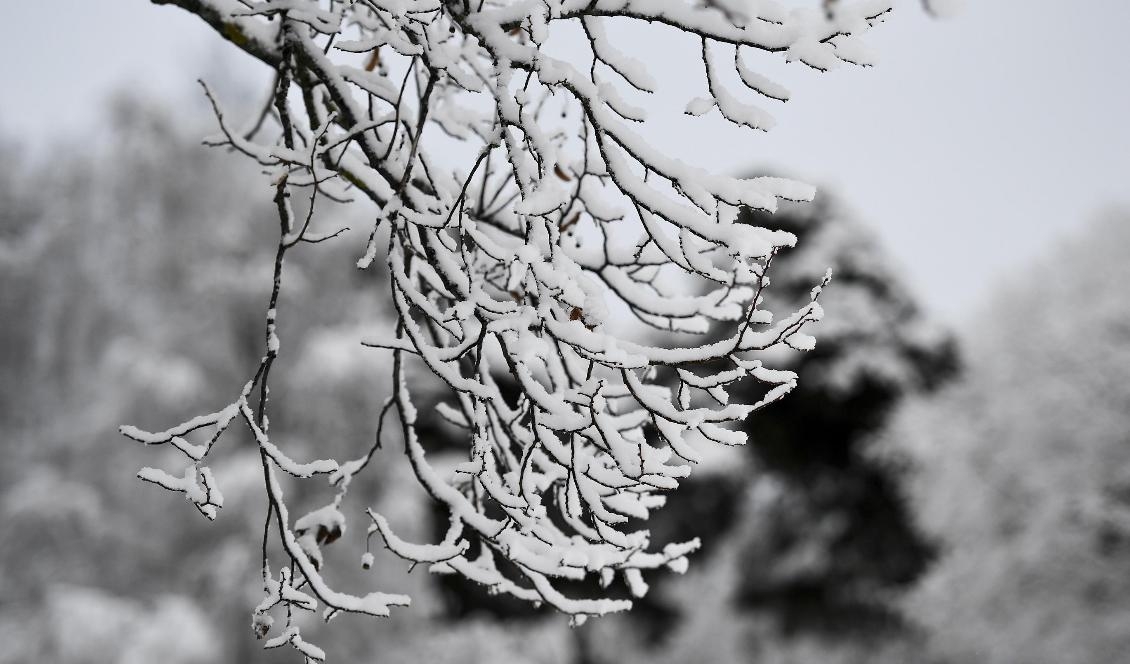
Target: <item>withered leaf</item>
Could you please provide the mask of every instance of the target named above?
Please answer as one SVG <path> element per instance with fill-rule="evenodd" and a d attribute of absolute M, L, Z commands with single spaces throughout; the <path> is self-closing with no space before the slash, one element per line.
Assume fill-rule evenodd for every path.
<path fill-rule="evenodd" d="M 559 230 L 563 232 L 567 230 L 578 222 L 580 217 L 581 212 L 577 211 L 570 218 L 559 226 Z"/>
<path fill-rule="evenodd" d="M 365 65 L 365 71 L 373 71 L 380 63 L 380 47 L 378 46 L 372 50 L 370 55 Z"/>

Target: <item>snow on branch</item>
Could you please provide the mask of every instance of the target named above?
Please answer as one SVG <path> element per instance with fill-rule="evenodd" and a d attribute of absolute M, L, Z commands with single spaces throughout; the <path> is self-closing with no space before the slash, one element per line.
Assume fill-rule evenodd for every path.
<path fill-rule="evenodd" d="M 381 443 L 386 414 L 395 418 L 410 466 L 428 495 L 448 510 L 452 527 L 440 544 L 411 544 L 398 537 L 383 516 L 369 510 L 370 527 L 396 555 L 572 615 L 575 620 L 631 608 L 631 600 L 572 596 L 573 582 L 594 576 L 606 584 L 621 576 L 634 597 L 648 591 L 642 572 L 665 566 L 682 572 L 697 540 L 653 550 L 646 520 L 699 459 L 702 445 L 744 443 L 738 422 L 793 389 L 796 375 L 764 367 L 758 354 L 777 347 L 812 348 L 804 326 L 820 319 L 819 286 L 803 309 L 776 318 L 760 306 L 773 258 L 795 241 L 792 235 L 738 222 L 742 207 L 773 211 L 780 200 L 808 200 L 815 193 L 809 185 L 778 178 L 735 178 L 706 172 L 658 150 L 634 128 L 647 119 L 647 96 L 663 85 L 617 36 L 612 22 L 662 23 L 683 33 L 701 56 L 702 85 L 686 112 L 698 116 L 715 108 L 732 124 L 768 131 L 775 121 L 763 104 L 788 100 L 788 89 L 753 69 L 756 58 L 784 58 L 822 71 L 840 63 L 871 64 L 858 38 L 890 11 L 890 2 L 870 0 L 790 11 L 772 1 L 601 0 L 154 0 L 194 12 L 225 38 L 277 71 L 270 102 L 246 131 L 232 124 L 210 92 L 220 131 L 208 143 L 229 147 L 257 161 L 272 179 L 280 222 L 272 292 L 265 317 L 264 354 L 254 375 L 231 405 L 156 434 L 125 426 L 121 433 L 146 445 L 171 444 L 192 462 L 182 477 L 146 468 L 141 478 L 186 495 L 210 519 L 223 501 L 203 463 L 232 421 L 240 418 L 260 450 L 269 517 L 288 563 L 272 574 L 264 532 L 263 571 L 267 598 L 255 612 L 255 632 L 267 635 L 272 608 L 357 612 L 381 617 L 410 599 L 376 592 L 360 597 L 335 591 L 321 578 L 321 548 L 346 533 L 340 500 Z M 338 236 L 310 230 L 316 202 L 365 197 L 379 207 L 357 266 L 385 271 L 396 331 L 364 343 L 392 356 L 391 389 L 375 447 L 353 461 L 291 459 L 269 435 L 268 377 L 282 347 L 276 325 L 285 254 L 298 246 Z M 467 458 L 450 477 L 433 467 L 416 433 L 417 407 L 407 375 L 423 369 L 449 391 L 439 413 L 466 432 Z M 333 502 L 292 523 L 276 474 L 280 471 L 296 478 L 328 477 Z M 578 30 L 589 53 L 576 63 L 543 48 L 552 33 Z M 313 662 L 325 658 L 289 621 L 267 647 L 289 644 Z M 726 389 L 744 379 L 764 383 L 765 396 L 753 404 L 735 403 Z M 437 138 L 469 145 L 467 162 L 454 165 Z M 294 186 L 310 191 L 309 213 L 299 220 L 290 202 Z M 627 316 L 656 331 L 634 340 L 615 319 Z M 687 345 L 685 334 L 715 330 L 728 329 L 718 342 Z M 189 443 L 186 435 L 211 426 L 215 433 L 203 444 Z M 518 397 L 504 397 L 498 375 L 512 381 Z M 277 124 L 275 133 L 261 137 L 266 116 Z"/>

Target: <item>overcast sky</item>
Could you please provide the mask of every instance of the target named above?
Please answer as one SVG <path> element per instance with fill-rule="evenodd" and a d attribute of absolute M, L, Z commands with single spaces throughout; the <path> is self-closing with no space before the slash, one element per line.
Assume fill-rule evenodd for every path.
<path fill-rule="evenodd" d="M 779 126 L 767 135 L 730 130 L 717 123 L 658 119 L 653 135 L 685 160 L 737 172 L 761 166 L 782 169 L 788 174 L 829 187 L 860 217 L 876 227 L 928 308 L 954 321 L 969 313 L 992 282 L 1041 253 L 1053 251 L 1057 241 L 1112 204 L 1130 206 L 1130 60 L 1123 35 L 1130 24 L 1130 0 L 967 0 L 963 13 L 945 21 L 929 20 L 911 0 L 903 0 L 895 14 L 868 39 L 882 57 L 878 68 L 845 67 L 823 75 L 805 73 L 799 65 L 769 66 L 786 77 L 794 99 L 774 110 Z M 126 87 L 174 106 L 200 103 L 194 82 L 199 76 L 251 82 L 263 76 L 262 67 L 247 61 L 197 20 L 176 8 L 153 6 L 143 0 L 57 0 L 49 4 L 7 2 L 4 10 L 6 34 L 0 45 L 0 129 L 39 149 L 97 127 L 101 102 L 108 90 Z M 642 54 L 670 90 L 693 85 L 700 66 L 690 59 L 695 45 L 640 38 L 635 30 L 623 32 L 623 50 Z M 702 92 L 683 88 L 686 99 Z"/>

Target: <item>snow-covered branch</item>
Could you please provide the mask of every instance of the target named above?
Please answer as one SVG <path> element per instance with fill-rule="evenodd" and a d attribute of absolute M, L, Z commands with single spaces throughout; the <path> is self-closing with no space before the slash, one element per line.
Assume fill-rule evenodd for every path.
<path fill-rule="evenodd" d="M 155 434 L 124 426 L 123 433 L 144 444 L 173 444 L 192 462 L 182 478 L 147 468 L 142 478 L 184 493 L 210 518 L 221 504 L 203 463 L 231 422 L 239 416 L 259 446 L 270 513 L 288 564 L 272 574 L 264 541 L 264 577 L 268 598 L 256 611 L 255 629 L 265 636 L 271 608 L 341 611 L 383 615 L 409 598 L 378 593 L 357 597 L 332 590 L 322 578 L 320 547 L 342 536 L 347 524 L 338 507 L 353 478 L 370 462 L 374 449 L 350 462 L 292 460 L 269 435 L 268 377 L 282 346 L 276 328 L 285 254 L 303 242 L 318 242 L 337 235 L 310 230 L 318 198 L 366 197 L 380 208 L 358 260 L 359 268 L 387 270 L 395 329 L 365 343 L 392 355 L 391 397 L 380 417 L 396 415 L 406 455 L 420 483 L 450 514 L 451 529 L 440 544 L 410 544 L 397 536 L 382 515 L 370 510 L 371 528 L 396 555 L 572 615 L 575 620 L 630 608 L 630 600 L 574 596 L 569 583 L 593 576 L 608 584 L 619 574 L 636 597 L 648 590 L 642 572 L 664 566 L 682 571 L 697 540 L 653 550 L 645 520 L 698 462 L 702 445 L 744 443 L 738 423 L 795 386 L 794 374 L 765 367 L 758 354 L 777 347 L 811 348 L 805 325 L 821 318 L 818 283 L 807 305 L 778 317 L 760 307 L 773 257 L 793 244 L 794 236 L 738 222 L 740 209 L 775 210 L 779 200 L 807 200 L 815 193 L 808 185 L 778 178 L 735 178 L 706 172 L 658 150 L 634 128 L 648 116 L 644 97 L 662 84 L 615 36 L 618 20 L 662 24 L 683 32 L 701 52 L 702 87 L 685 111 L 694 116 L 717 110 L 733 124 L 767 131 L 774 119 L 764 106 L 788 99 L 787 89 L 752 69 L 756 58 L 786 58 L 823 71 L 841 62 L 870 63 L 858 37 L 890 11 L 890 2 L 870 0 L 791 12 L 771 1 L 693 3 L 683 0 L 320 0 L 157 0 L 191 11 L 278 74 L 272 102 L 248 132 L 233 125 L 212 98 L 221 132 L 208 142 L 233 148 L 261 164 L 274 182 L 280 225 L 272 295 L 267 307 L 263 360 L 237 399 L 217 412 Z M 468 456 L 450 477 L 433 467 L 416 432 L 417 407 L 407 374 L 424 368 L 449 390 L 440 414 L 466 431 Z M 292 523 L 276 476 L 279 471 L 300 479 L 325 475 L 336 492 L 330 504 Z M 582 64 L 542 48 L 556 30 L 578 30 L 588 51 Z M 323 656 L 290 624 L 267 645 L 289 644 L 314 661 Z M 754 403 L 735 403 L 726 388 L 746 379 L 764 383 L 764 395 Z M 467 162 L 454 165 L 439 145 L 452 138 L 469 146 Z M 719 341 L 688 346 L 685 334 L 714 330 L 728 328 Z M 299 219 L 291 205 L 291 190 L 308 190 L 310 213 Z M 626 316 L 656 330 L 647 340 L 617 320 Z M 187 433 L 210 426 L 216 431 L 203 446 L 187 442 Z M 274 117 L 279 131 L 260 138 L 262 116 Z M 506 396 L 494 376 L 509 375 L 518 397 Z"/>

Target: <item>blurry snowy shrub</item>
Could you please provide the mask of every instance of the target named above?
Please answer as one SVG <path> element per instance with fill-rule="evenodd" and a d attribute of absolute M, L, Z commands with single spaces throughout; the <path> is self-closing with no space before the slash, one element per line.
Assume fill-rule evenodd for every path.
<path fill-rule="evenodd" d="M 268 508 L 261 553 L 264 599 L 254 612 L 253 627 L 268 648 L 291 645 L 309 660 L 323 660 L 326 652 L 304 638 L 295 615 L 318 613 L 326 620 L 345 613 L 382 616 L 411 601 L 403 593 L 341 591 L 331 583 L 337 541 L 351 533 L 342 501 L 390 431 L 396 431 L 420 485 L 448 512 L 450 526 L 439 544 L 411 544 L 392 531 L 382 513 L 367 510 L 368 540 L 434 572 L 456 574 L 533 605 L 548 604 L 575 621 L 631 608 L 630 597 L 573 595 L 572 584 L 623 582 L 633 598 L 648 592 L 644 572 L 661 568 L 685 570 L 697 539 L 654 547 L 646 522 L 711 446 L 744 444 L 743 420 L 796 387 L 796 373 L 762 364 L 784 349 L 810 350 L 815 342 L 802 329 L 823 314 L 817 299 L 827 276 L 815 274 L 802 300 L 774 316 L 765 305 L 771 262 L 796 241 L 792 232 L 742 222 L 742 209 L 777 210 L 780 200 L 808 200 L 811 186 L 776 177 L 735 178 L 712 174 L 662 152 L 633 128 L 645 120 L 659 81 L 614 35 L 625 24 L 657 24 L 652 35 L 682 36 L 699 59 L 704 77 L 679 105 L 691 117 L 714 112 L 735 126 L 766 131 L 775 121 L 765 107 L 788 99 L 787 89 L 756 71 L 750 63 L 781 58 L 823 71 L 843 62 L 869 66 L 874 58 L 858 38 L 891 10 L 887 0 L 867 0 L 791 10 L 772 2 L 702 4 L 680 0 L 477 2 L 154 0 L 190 10 L 277 75 L 262 110 L 246 120 L 225 112 L 209 91 L 221 129 L 209 142 L 244 154 L 262 167 L 272 190 L 278 219 L 257 367 L 214 409 L 161 432 L 122 426 L 123 434 L 141 443 L 175 447 L 183 461 L 140 470 L 141 479 L 181 494 L 207 519 L 216 519 L 226 500 L 209 464 L 215 446 L 230 428 L 249 431 L 260 456 Z M 385 274 L 378 299 L 392 304 L 395 321 L 384 333 L 372 329 L 362 342 L 391 357 L 381 374 L 392 392 L 377 416 L 377 437 L 331 459 L 325 450 L 353 442 L 322 437 L 316 451 L 287 446 L 287 422 L 300 414 L 267 402 L 288 327 L 284 313 L 328 291 L 312 281 L 306 298 L 284 302 L 284 264 L 304 245 L 332 243 L 345 231 L 319 214 L 331 202 L 353 200 L 374 209 L 356 266 Z M 451 469 L 434 467 L 419 432 L 415 397 L 428 379 L 448 389 L 448 398 L 422 419 L 440 417 L 465 430 L 465 457 Z M 646 341 L 618 320 L 626 317 L 668 334 Z M 551 46 L 551 37 L 580 44 L 573 58 Z M 287 478 L 327 480 L 321 499 L 308 483 L 291 484 Z M 301 498 L 303 513 L 293 516 L 284 495 Z M 713 342 L 686 342 L 684 334 L 710 334 Z M 498 374 L 513 379 L 510 393 L 499 384 Z"/>
<path fill-rule="evenodd" d="M 50 625 L 46 651 L 40 654 L 41 661 L 57 661 L 78 664 L 103 664 L 110 661 L 119 664 L 148 664 L 154 662 L 170 664 L 202 664 L 215 661 L 219 651 L 217 637 L 202 610 L 182 597 L 160 597 L 153 606 L 145 606 L 127 599 L 115 597 L 95 589 L 67 586 L 57 586 L 49 591 L 45 620 Z"/>

